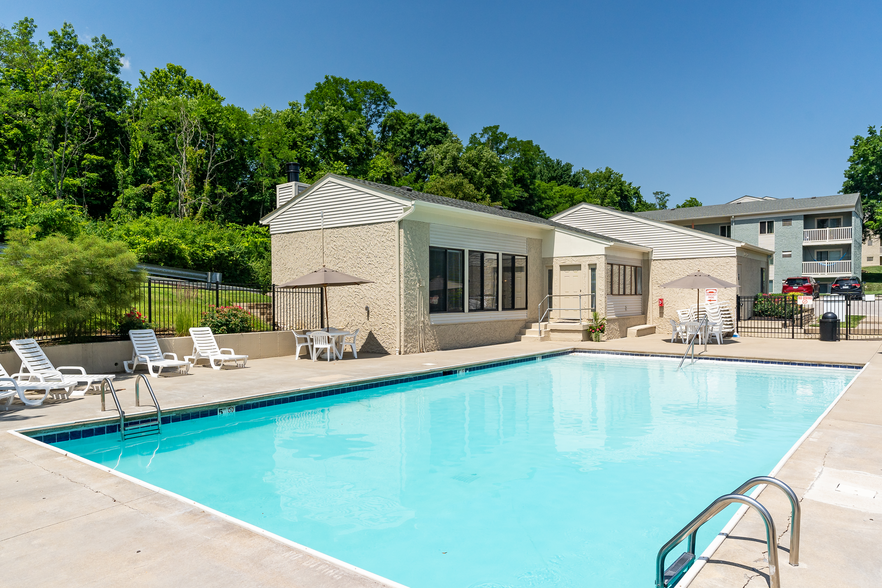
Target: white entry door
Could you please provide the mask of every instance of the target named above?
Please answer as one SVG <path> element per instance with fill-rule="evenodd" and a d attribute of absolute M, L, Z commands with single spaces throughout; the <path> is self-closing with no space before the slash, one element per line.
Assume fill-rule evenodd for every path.
<path fill-rule="evenodd" d="M 582 293 L 582 269 L 580 265 L 564 265 L 560 267 L 560 292 L 561 296 L 556 306 L 560 309 L 559 318 L 567 320 L 577 320 L 581 317 L 578 310 L 580 302 L 580 298 L 578 295 Z"/>

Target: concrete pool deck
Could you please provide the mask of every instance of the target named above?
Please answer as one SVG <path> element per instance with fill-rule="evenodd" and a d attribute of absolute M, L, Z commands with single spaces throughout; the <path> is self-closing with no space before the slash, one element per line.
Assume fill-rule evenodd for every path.
<path fill-rule="evenodd" d="M 101 417 L 99 396 L 90 394 L 82 398 L 48 403 L 42 407 L 26 409 L 19 403 L 0 415 L 0 490 L 6 511 L 0 522 L 0 558 L 5 586 L 56 586 L 60 581 L 70 585 L 109 586 L 147 586 L 188 584 L 200 586 L 290 586 L 307 587 L 384 586 L 383 582 L 239 526 L 233 522 L 4 432 Z M 803 503 L 802 564 L 799 568 L 789 568 L 786 551 L 781 550 L 782 586 L 876 586 L 882 574 L 882 495 L 882 460 L 882 400 L 877 392 L 882 374 L 881 341 L 822 342 L 741 338 L 720 346 L 709 346 L 707 355 L 772 360 L 869 365 L 804 445 L 789 459 L 779 476 L 796 490 Z M 640 353 L 682 353 L 684 346 L 652 336 L 599 343 L 517 343 L 405 356 L 371 356 L 331 363 L 293 360 L 293 356 L 254 360 L 245 369 L 217 371 L 195 367 L 191 375 L 150 379 L 164 409 L 240 398 L 250 390 L 263 394 L 495 360 L 574 347 Z M 767 586 L 763 566 L 764 536 L 759 520 L 748 514 L 691 586 Z M 788 546 L 786 517 L 790 508 L 770 489 L 760 497 L 776 518 L 783 548 Z M 125 411 L 134 413 L 133 378 L 121 374 L 117 384 Z"/>

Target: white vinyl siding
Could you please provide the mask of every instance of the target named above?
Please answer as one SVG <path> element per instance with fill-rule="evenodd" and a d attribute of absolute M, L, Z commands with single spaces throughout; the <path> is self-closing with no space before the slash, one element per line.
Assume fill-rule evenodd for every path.
<path fill-rule="evenodd" d="M 668 228 L 663 223 L 652 222 L 633 215 L 621 215 L 608 212 L 596 207 L 582 206 L 564 216 L 554 217 L 557 222 L 609 237 L 653 248 L 652 259 L 708 258 L 706 257 L 733 257 L 736 253 L 736 247 L 716 239 L 707 238 L 697 231 Z"/>
<path fill-rule="evenodd" d="M 639 295 L 623 296 L 613 296 L 607 295 L 607 309 L 606 313 L 607 317 L 621 317 L 636 316 L 644 314 L 643 309 L 643 297 Z"/>
<path fill-rule="evenodd" d="M 434 325 L 488 322 L 493 322 L 511 320 L 516 320 L 525 321 L 527 318 L 527 310 L 515 310 L 513 311 L 483 311 L 463 313 L 444 313 L 430 314 L 430 323 Z"/>
<path fill-rule="evenodd" d="M 346 186 L 332 181 L 328 181 L 269 221 L 270 233 L 275 234 L 316 230 L 321 228 L 321 217 L 324 212 L 324 227 L 328 228 L 381 223 L 395 221 L 403 212 L 404 208 L 403 204 Z"/>
<path fill-rule="evenodd" d="M 527 238 L 508 234 L 483 231 L 472 229 L 432 223 L 430 227 L 430 245 L 434 247 L 443 247 L 488 252 L 507 253 L 525 255 L 527 251 Z"/>

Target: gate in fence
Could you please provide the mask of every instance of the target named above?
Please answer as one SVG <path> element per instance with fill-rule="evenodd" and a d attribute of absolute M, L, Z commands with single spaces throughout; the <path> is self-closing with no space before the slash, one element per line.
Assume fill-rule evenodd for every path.
<path fill-rule="evenodd" d="M 737 297 L 736 327 L 739 336 L 798 339 L 818 339 L 820 328 L 819 320 L 826 312 L 833 312 L 840 320 L 840 340 L 882 339 L 882 297 L 867 295 L 859 299 L 847 299 L 840 295 L 822 296 L 816 299 L 775 294 L 761 294 L 753 297 Z"/>

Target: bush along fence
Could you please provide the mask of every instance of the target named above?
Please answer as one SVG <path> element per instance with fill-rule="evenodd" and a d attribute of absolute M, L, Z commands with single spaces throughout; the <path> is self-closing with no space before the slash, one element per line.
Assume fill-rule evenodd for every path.
<path fill-rule="evenodd" d="M 737 296 L 737 311 L 736 324 L 738 335 L 753 337 L 804 339 L 819 339 L 820 319 L 827 312 L 833 312 L 839 320 L 839 338 L 843 340 L 858 339 L 882 339 L 882 296 L 863 296 L 859 298 L 846 299 L 842 296 L 822 296 L 817 299 L 789 294 L 761 294 L 751 297 Z"/>
<path fill-rule="evenodd" d="M 75 342 L 128 339 L 129 330 L 147 328 L 154 329 L 159 337 L 187 336 L 190 327 L 209 326 L 217 333 L 230 333 L 302 329 L 307 330 L 323 328 L 323 300 L 320 288 L 284 288 L 273 286 L 268 289 L 254 286 L 150 278 L 140 284 L 136 305 L 128 310 L 109 310 L 93 315 L 83 324 L 77 325 L 76 334 L 57 317 L 50 317 L 45 313 L 37 313 L 24 319 L 0 312 L 0 346 L 16 338 L 32 337 L 40 341 Z"/>

